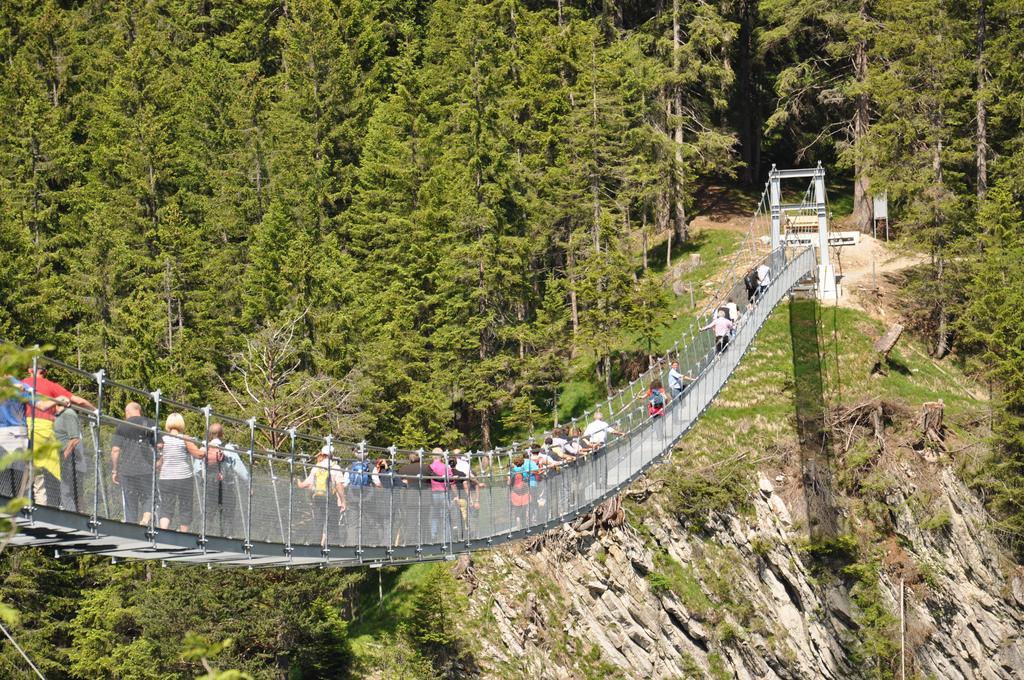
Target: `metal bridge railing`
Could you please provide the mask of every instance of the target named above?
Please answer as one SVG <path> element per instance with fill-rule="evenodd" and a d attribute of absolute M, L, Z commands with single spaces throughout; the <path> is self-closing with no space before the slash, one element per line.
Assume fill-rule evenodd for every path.
<path fill-rule="evenodd" d="M 536 477 L 524 504 L 511 488 L 510 462 L 517 451 L 507 449 L 469 455 L 470 478 L 441 479 L 430 474 L 431 454 L 424 452 L 415 476 L 396 472 L 412 452 L 263 427 L 254 419 L 239 419 L 218 414 L 208 407 L 196 407 L 164 399 L 161 394 L 113 382 L 101 371 L 92 375 L 43 357 L 37 362 L 94 381 L 97 410 L 81 413 L 88 471 L 78 479 L 83 507 L 60 509 L 69 526 L 86 527 L 96 537 L 113 530 L 153 546 L 151 557 L 166 557 L 162 545 L 205 558 L 244 563 L 263 556 L 276 556 L 286 563 L 341 563 L 435 559 L 535 534 L 583 514 L 643 473 L 692 427 L 734 371 L 775 306 L 800 279 L 815 270 L 814 250 L 809 248 L 791 255 L 782 248 L 766 257 L 772 271 L 771 283 L 754 305 L 740 304 L 743 312 L 736 333 L 724 351 L 717 353 L 710 332 L 694 332 L 676 354 L 681 372 L 696 377 L 680 397 L 670 401 L 662 418 L 649 417 L 644 399 L 634 398 L 616 421 L 624 436 L 613 436 L 596 452 L 548 469 Z M 120 469 L 115 483 L 110 454 L 119 428 L 123 436 L 133 425 L 107 408 L 113 397 L 116 403 L 137 400 L 156 424 L 134 430 L 143 459 L 137 456 L 132 470 Z M 208 465 L 190 457 L 190 473 L 176 480 L 152 467 L 160 448 L 204 451 L 215 422 L 223 427 L 221 451 L 231 448 L 231 462 Z M 163 421 L 172 410 L 185 414 L 186 432 L 166 432 Z M 747 300 L 740 280 L 733 290 L 736 301 Z M 333 491 L 334 482 L 342 482 L 344 508 Z M 42 508 L 29 506 L 25 523 Z M 328 451 L 327 459 L 316 463 L 320 450 Z M 162 528 L 159 518 L 168 516 L 171 522 Z M 377 460 L 386 463 L 386 470 L 377 470 Z M 299 483 L 309 480 L 311 488 L 300 488 Z M 262 442 L 279 442 L 272 450 Z"/>

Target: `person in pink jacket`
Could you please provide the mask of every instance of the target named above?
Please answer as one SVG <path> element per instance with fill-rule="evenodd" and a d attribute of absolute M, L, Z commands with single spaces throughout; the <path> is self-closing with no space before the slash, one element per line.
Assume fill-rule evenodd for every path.
<path fill-rule="evenodd" d="M 728 344 L 731 332 L 735 326 L 734 322 L 727 317 L 724 310 L 719 310 L 717 316 L 708 324 L 700 330 L 713 330 L 716 340 L 716 352 L 722 352 Z"/>

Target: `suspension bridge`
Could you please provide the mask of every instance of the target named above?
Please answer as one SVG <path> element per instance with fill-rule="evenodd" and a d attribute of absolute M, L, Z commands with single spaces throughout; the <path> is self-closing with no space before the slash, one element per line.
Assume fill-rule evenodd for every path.
<path fill-rule="evenodd" d="M 664 457 L 697 422 L 732 375 L 776 306 L 797 288 L 814 289 L 821 298 L 837 294 L 829 256 L 829 235 L 823 168 L 773 171 L 745 238 L 708 303 L 676 343 L 648 371 L 598 405 L 615 431 L 599 449 L 553 468 L 537 478 L 526 510 L 517 505 L 510 482 L 510 462 L 524 447 L 519 444 L 465 454 L 476 486 L 471 492 L 461 478 L 439 479 L 429 471 L 430 451 L 369 446 L 364 442 L 341 442 L 329 433 L 312 433 L 268 427 L 254 418 L 239 418 L 165 398 L 159 392 L 119 383 L 101 370 L 91 373 L 46 357 L 36 358 L 36 365 L 77 385 L 89 385 L 96 409 L 80 412 L 87 461 L 76 509 L 37 502 L 30 484 L 22 485 L 31 502 L 19 513 L 13 544 L 51 549 L 57 554 L 96 553 L 118 559 L 145 559 L 213 566 L 277 567 L 381 565 L 444 559 L 540 534 L 585 514 L 618 493 Z M 192 438 L 154 426 L 144 432 L 155 461 L 158 442 L 184 438 L 201 448 L 215 423 L 223 427 L 222 442 L 231 442 L 243 475 L 224 476 L 198 472 L 191 477 L 193 506 L 187 531 L 160 528 L 157 519 L 161 513 L 158 473 L 151 470 L 141 508 L 133 510 L 112 473 L 111 450 L 117 428 L 129 424 L 107 405 L 136 401 L 157 424 L 170 412 L 181 412 L 192 425 Z M 353 465 L 369 461 L 374 484 L 346 486 L 344 510 L 332 492 L 315 498 L 298 483 L 309 478 L 320 450 L 327 454 L 327 467 L 352 474 Z M 662 417 L 649 417 L 645 389 L 657 377 L 666 385 L 669 362 L 678 360 L 681 372 L 694 378 L 683 393 L 669 402 Z M 739 304 L 741 316 L 726 349 L 716 352 L 714 338 L 702 328 L 729 297 Z M 763 264 L 770 269 L 770 282 L 749 302 L 743 274 Z M 795 178 L 811 178 L 801 202 L 783 205 L 780 181 Z M 806 225 L 812 216 L 818 225 L 817 244 L 789 238 L 783 227 L 791 222 Z M 412 453 L 422 457 L 417 475 L 402 467 Z M 386 460 L 388 470 L 372 473 L 373 461 Z M 23 479 L 34 478 L 31 460 Z M 543 443 L 545 432 L 530 439 Z"/>

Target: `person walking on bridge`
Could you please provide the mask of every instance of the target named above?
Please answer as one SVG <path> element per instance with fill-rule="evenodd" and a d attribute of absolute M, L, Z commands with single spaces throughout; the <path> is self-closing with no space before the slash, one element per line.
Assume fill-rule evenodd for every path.
<path fill-rule="evenodd" d="M 591 445 L 591 450 L 595 450 L 604 446 L 606 442 L 609 433 L 622 437 L 625 433 L 616 429 L 603 420 L 603 413 L 600 411 L 596 411 L 591 422 L 584 430 L 582 436 Z"/>
<path fill-rule="evenodd" d="M 37 402 L 35 406 L 26 403 L 27 427 L 31 446 L 34 452 L 33 457 L 35 468 L 39 473 L 33 483 L 35 492 L 35 502 L 57 506 L 59 502 L 61 470 L 60 455 L 56 447 L 57 442 L 54 433 L 55 412 L 53 408 L 43 410 Z M 35 398 L 44 397 L 52 399 L 59 397 L 67 397 L 70 403 L 89 411 L 94 411 L 95 407 L 87 400 L 74 394 L 63 386 L 46 378 L 46 368 L 38 367 L 34 370 L 30 369 L 24 382 L 31 386 L 35 393 Z M 55 446 L 44 446 L 53 443 Z"/>
<path fill-rule="evenodd" d="M 84 482 L 86 478 L 86 459 L 81 428 L 78 415 L 71 407 L 70 399 L 64 395 L 56 398 L 54 433 L 61 445 L 61 481 L 60 504 L 62 509 L 81 512 L 85 509 L 84 496 Z"/>
<path fill-rule="evenodd" d="M 312 513 L 314 530 L 319 529 L 321 534 L 320 541 L 321 548 L 326 548 L 328 540 L 327 521 L 327 510 L 328 496 L 333 494 L 336 498 L 338 513 L 346 512 L 346 502 L 344 484 L 344 474 L 340 467 L 333 461 L 329 459 L 334 450 L 333 446 L 325 444 L 317 455 L 315 463 L 307 477 L 297 484 L 299 488 L 312 490 Z"/>
<path fill-rule="evenodd" d="M 26 405 L 32 398 L 30 386 L 12 376 L 6 376 L 11 385 L 10 397 L 0 401 L 0 460 L 8 454 L 29 450 L 29 443 L 26 422 Z M 22 495 L 27 491 L 27 466 L 24 460 L 19 459 L 9 463 L 0 473 L 0 496 L 11 498 Z M 52 409 L 56 402 L 36 399 L 36 407 L 45 410 Z"/>
<path fill-rule="evenodd" d="M 756 271 L 757 275 L 757 280 L 758 286 L 756 295 L 759 301 L 770 284 L 771 274 L 771 269 L 767 264 L 763 263 L 758 266 Z"/>
<path fill-rule="evenodd" d="M 165 434 L 158 447 L 161 453 L 156 465 L 159 469 L 160 513 L 159 525 L 161 529 L 169 529 L 173 520 L 177 519 L 178 531 L 187 533 L 192 522 L 195 501 L 194 472 L 189 458 L 202 459 L 207 455 L 199 446 L 186 436 L 185 420 L 181 413 L 170 413 L 165 421 Z"/>
<path fill-rule="evenodd" d="M 141 404 L 130 401 L 125 407 L 125 421 L 118 424 L 111 443 L 112 481 L 121 488 L 125 522 L 146 525 L 150 523 L 153 504 L 154 468 L 156 459 L 155 446 L 160 443 L 160 435 L 154 435 L 157 422 L 142 415 Z"/>
<path fill-rule="evenodd" d="M 679 365 L 678 361 L 672 361 L 668 376 L 669 384 L 672 394 L 673 399 L 681 396 L 684 392 L 686 388 L 686 381 L 693 382 L 694 378 L 688 375 L 682 374 L 679 370 Z"/>
<path fill-rule="evenodd" d="M 720 353 L 725 350 L 728 344 L 731 332 L 735 325 L 732 321 L 727 318 L 724 309 L 719 311 L 715 318 L 708 324 L 700 329 L 703 330 L 713 330 L 716 340 L 716 353 Z"/>
<path fill-rule="evenodd" d="M 205 478 L 205 493 L 204 506 L 206 514 L 206 526 L 207 532 L 229 537 L 234 535 L 238 524 L 241 492 L 243 486 L 247 486 L 249 474 L 234 445 L 224 441 L 223 423 L 215 422 L 209 425 L 210 440 L 204 444 L 206 454 L 203 459 L 193 460 L 194 471 L 202 485 Z"/>
<path fill-rule="evenodd" d="M 669 400 L 662 383 L 660 379 L 654 379 L 651 383 L 645 395 L 648 401 L 648 411 L 651 418 L 659 418 L 664 415 Z"/>
<path fill-rule="evenodd" d="M 430 530 L 431 542 L 438 542 L 439 532 L 444 543 L 448 543 L 450 539 L 450 492 L 454 484 L 454 472 L 447 462 L 444 450 L 440 448 L 433 448 L 432 453 L 432 462 L 429 467 L 431 495 Z"/>

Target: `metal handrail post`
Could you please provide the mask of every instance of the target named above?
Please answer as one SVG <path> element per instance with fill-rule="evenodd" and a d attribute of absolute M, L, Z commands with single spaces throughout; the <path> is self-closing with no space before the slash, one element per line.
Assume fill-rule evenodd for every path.
<path fill-rule="evenodd" d="M 149 525 L 146 536 L 155 543 L 159 525 L 157 519 L 158 474 L 157 465 L 158 457 L 157 453 L 160 442 L 159 426 L 161 397 L 161 391 L 157 390 L 149 394 L 154 401 L 154 419 L 155 423 L 152 429 L 153 437 L 151 446 L 152 458 L 152 465 L 151 504 Z"/>
<path fill-rule="evenodd" d="M 295 485 L 294 474 L 294 466 L 296 451 L 296 428 L 292 427 L 288 429 L 290 443 L 290 453 L 288 461 L 289 475 L 289 483 L 287 521 L 287 529 L 286 542 L 284 550 L 285 554 L 290 558 L 293 552 L 293 520 L 294 492 Z"/>
<path fill-rule="evenodd" d="M 31 401 L 31 422 L 29 428 L 29 450 L 31 454 L 28 458 L 28 478 L 29 504 L 24 510 L 31 524 L 33 520 L 33 514 L 35 507 L 35 452 L 36 448 L 35 427 L 37 416 L 36 405 L 38 401 L 37 391 L 38 379 L 38 356 L 32 356 L 32 381 L 30 397 Z"/>
<path fill-rule="evenodd" d="M 201 533 L 198 539 L 198 543 L 205 554 L 206 550 L 208 525 L 207 521 L 208 517 L 207 499 L 208 500 L 210 436 L 210 420 L 212 407 L 209 404 L 200 409 L 204 417 L 204 443 L 205 447 L 203 463 L 201 467 L 202 471 L 202 497 L 200 501 L 201 513 Z"/>
<path fill-rule="evenodd" d="M 94 457 L 95 464 L 94 477 L 96 484 L 94 495 L 93 510 L 89 522 L 90 527 L 96 536 L 100 525 L 99 516 L 99 497 L 102 486 L 100 458 L 99 435 L 99 429 L 101 421 L 103 394 L 104 371 L 101 369 L 94 374 L 97 385 L 97 402 L 95 411 L 92 415 L 95 423 L 95 427 L 92 433 L 95 452 Z"/>
<path fill-rule="evenodd" d="M 357 557 L 362 555 L 363 551 L 362 547 L 363 507 L 363 502 L 367 489 L 365 486 L 359 485 L 358 490 L 356 537 L 356 553 Z M 361 461 L 363 469 L 367 468 L 365 448 L 365 441 L 361 441 L 357 447 L 357 460 Z M 359 474 L 365 474 L 369 477 L 369 473 L 365 471 Z M 350 488 L 352 486 L 350 481 Z"/>
<path fill-rule="evenodd" d="M 389 497 L 389 514 L 387 547 L 386 552 L 390 557 L 394 551 L 393 547 L 395 542 L 394 523 L 395 505 L 394 507 L 395 495 L 395 483 L 396 461 L 397 447 L 393 443 L 388 449 L 390 461 L 389 476 L 390 480 Z"/>
<path fill-rule="evenodd" d="M 247 420 L 249 427 L 249 448 L 248 452 L 250 467 L 250 472 L 248 482 L 247 515 L 247 520 L 245 524 L 246 533 L 243 548 L 245 554 L 251 556 L 252 542 L 252 512 L 253 484 L 255 476 L 254 456 L 255 440 L 255 431 L 256 419 L 253 417 Z"/>

